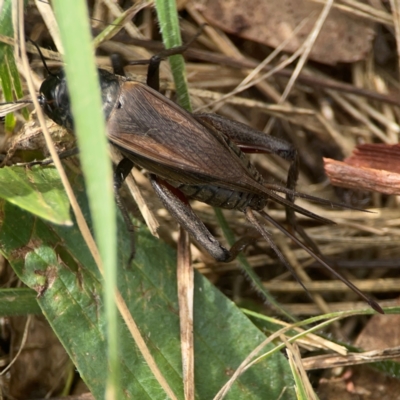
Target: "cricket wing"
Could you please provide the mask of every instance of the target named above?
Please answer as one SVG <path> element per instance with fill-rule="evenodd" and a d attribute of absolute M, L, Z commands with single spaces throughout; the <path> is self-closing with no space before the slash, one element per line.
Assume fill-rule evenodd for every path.
<path fill-rule="evenodd" d="M 248 172 L 240 159 L 230 148 L 226 141 L 225 137 L 213 129 L 209 129 L 194 119 L 191 114 L 150 88 L 137 82 L 124 82 L 119 100 L 108 121 L 109 140 L 141 166 L 166 179 L 171 179 L 171 171 L 175 171 L 178 176 L 190 183 L 207 183 L 211 182 L 243 190 L 254 190 L 250 182 L 255 179 L 248 176 Z"/>

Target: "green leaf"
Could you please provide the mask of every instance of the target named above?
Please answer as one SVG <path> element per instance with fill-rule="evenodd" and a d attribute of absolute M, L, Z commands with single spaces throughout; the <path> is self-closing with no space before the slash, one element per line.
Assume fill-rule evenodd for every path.
<path fill-rule="evenodd" d="M 8 67 L 9 72 L 12 79 L 13 89 L 17 99 L 23 98 L 24 94 L 20 77 L 18 69 L 15 61 L 13 48 L 11 46 L 7 46 L 6 53 L 6 63 Z M 22 108 L 21 112 L 26 121 L 29 119 L 29 112 L 27 108 Z"/>
<path fill-rule="evenodd" d="M 0 316 L 24 316 L 30 314 L 41 314 L 41 310 L 37 302 L 36 293 L 32 289 L 26 288 L 10 288 L 6 289 L 0 289 Z"/>
<path fill-rule="evenodd" d="M 36 166 L 31 169 L 23 167 L 14 166 L 0 169 L 0 197 L 42 218 L 54 223 L 64 225 L 71 225 L 68 199 L 61 183 L 57 172 L 53 167 L 45 168 Z"/>
<path fill-rule="evenodd" d="M 15 62 L 13 48 L 5 43 L 0 43 L 0 81 L 4 97 L 6 102 L 10 102 L 14 101 L 13 94 L 13 89 L 17 98 L 21 98 L 23 95 L 22 86 L 17 68 Z M 13 37 L 12 15 L 11 17 L 12 4 L 12 0 L 5 0 L 0 15 L 0 34 L 6 36 Z M 10 132 L 14 129 L 16 121 L 15 116 L 11 113 L 6 115 L 5 120 L 5 126 L 6 132 Z M 25 118 L 28 119 L 29 115 L 28 111 L 25 108 L 22 112 Z"/>
<path fill-rule="evenodd" d="M 378 363 L 372 363 L 371 366 L 391 377 L 396 377 L 394 378 L 400 379 L 400 362 L 389 360 L 385 360 L 387 361 L 376 362 Z"/>
<path fill-rule="evenodd" d="M 102 290 L 102 280 L 77 228 L 54 225 L 33 216 L 6 202 L 3 207 L 0 237 L 1 249 L 22 281 L 42 295 L 38 299 L 40 307 L 68 352 L 84 380 L 97 400 L 104 398 L 108 366 L 106 339 L 106 322 L 103 311 Z M 119 258 L 118 269 L 119 288 L 161 371 L 179 399 L 183 399 L 176 277 L 176 261 L 174 252 L 149 234 L 146 228 L 139 227 L 138 232 L 137 254 L 132 266 L 126 266 L 131 248 L 124 227 L 120 227 L 118 239 Z M 245 357 L 266 338 L 236 306 L 199 274 L 195 276 L 195 324 L 194 328 L 195 344 L 196 399 L 212 399 Z M 246 371 L 233 386 L 226 399 L 271 399 L 278 398 L 283 389 L 288 387 L 282 399 L 294 399 L 293 379 L 286 359 L 279 352 Z M 124 390 L 121 399 L 165 399 L 165 395 L 137 349 L 124 323 L 120 319 L 119 328 L 121 383 Z M 87 214 L 85 202 L 80 193 L 80 203 Z M 76 188 L 82 188 L 82 182 L 76 182 Z"/>

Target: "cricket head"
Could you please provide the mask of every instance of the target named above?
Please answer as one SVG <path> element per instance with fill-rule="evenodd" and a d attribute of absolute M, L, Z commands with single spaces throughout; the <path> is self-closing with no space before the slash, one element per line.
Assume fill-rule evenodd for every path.
<path fill-rule="evenodd" d="M 60 69 L 57 73 L 53 73 L 44 80 L 40 88 L 38 99 L 39 102 L 46 115 L 59 125 L 63 126 L 71 130 L 73 129 L 73 119 L 70 104 L 70 99 L 67 87 L 67 83 L 64 70 Z"/>
<path fill-rule="evenodd" d="M 58 124 L 72 131 L 74 126 L 73 116 L 65 71 L 61 68 L 59 71 L 48 76 L 43 82 L 40 88 L 38 100 L 46 115 Z M 119 95 L 120 87 L 119 78 L 115 75 L 103 69 L 98 69 L 99 80 L 105 117 L 106 120 L 114 107 Z"/>

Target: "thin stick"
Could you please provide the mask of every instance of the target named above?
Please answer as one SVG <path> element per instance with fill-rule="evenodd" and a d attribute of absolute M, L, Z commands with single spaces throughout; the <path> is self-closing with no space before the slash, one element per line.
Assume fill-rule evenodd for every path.
<path fill-rule="evenodd" d="M 177 279 L 179 307 L 180 325 L 181 349 L 185 400 L 195 400 L 194 364 L 194 349 L 193 326 L 193 305 L 194 283 L 194 270 L 191 264 L 190 241 L 188 233 L 180 226 L 178 245 L 177 266 Z"/>

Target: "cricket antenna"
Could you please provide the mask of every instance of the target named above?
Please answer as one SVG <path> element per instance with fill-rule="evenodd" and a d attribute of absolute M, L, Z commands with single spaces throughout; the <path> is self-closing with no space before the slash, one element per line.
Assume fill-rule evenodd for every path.
<path fill-rule="evenodd" d="M 37 44 L 37 43 L 30 39 L 27 40 L 32 43 L 35 47 L 37 50 L 42 62 L 44 67 L 49 75 L 53 76 L 57 76 L 53 73 L 52 73 L 48 67 L 42 52 L 40 48 Z"/>

